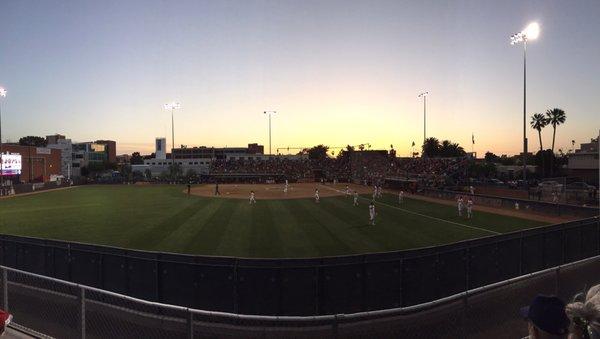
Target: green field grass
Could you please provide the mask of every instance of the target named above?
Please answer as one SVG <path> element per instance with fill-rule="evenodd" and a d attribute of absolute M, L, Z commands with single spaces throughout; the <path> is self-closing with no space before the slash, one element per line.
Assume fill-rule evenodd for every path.
<path fill-rule="evenodd" d="M 351 198 L 343 197 L 322 198 L 318 205 L 311 199 L 277 200 L 259 200 L 255 206 L 244 200 L 206 198 L 186 195 L 182 186 L 153 186 L 89 186 L 0 200 L 0 233 L 107 245 L 146 250 L 198 254 L 249 257 L 312 257 L 387 251 L 437 245 L 544 225 L 540 222 L 476 211 L 473 219 L 469 220 L 456 216 L 456 207 L 409 199 L 399 207 L 396 196 L 386 195 L 377 203 L 377 226 L 368 226 L 368 199 L 363 199 L 358 207 L 352 206 Z"/>

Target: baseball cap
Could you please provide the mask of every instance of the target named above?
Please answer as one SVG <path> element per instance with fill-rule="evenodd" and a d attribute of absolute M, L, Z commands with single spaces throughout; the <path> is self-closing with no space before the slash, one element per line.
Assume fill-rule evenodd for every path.
<path fill-rule="evenodd" d="M 569 320 L 565 312 L 565 306 L 564 302 L 555 296 L 537 295 L 533 300 L 529 306 L 522 307 L 520 310 L 521 315 L 533 323 L 538 328 L 548 333 L 555 335 L 562 335 L 567 334 L 570 321 Z"/>

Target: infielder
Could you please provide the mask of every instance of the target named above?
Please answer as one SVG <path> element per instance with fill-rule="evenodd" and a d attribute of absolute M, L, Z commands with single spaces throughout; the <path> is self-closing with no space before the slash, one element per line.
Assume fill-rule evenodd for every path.
<path fill-rule="evenodd" d="M 403 202 L 404 192 L 401 190 L 399 193 L 399 204 L 402 204 Z"/>
<path fill-rule="evenodd" d="M 320 198 L 319 195 L 319 191 L 317 188 L 315 191 L 315 202 L 318 203 L 319 203 Z"/>
<path fill-rule="evenodd" d="M 350 189 L 348 185 L 346 185 L 346 195 L 349 196 L 351 194 Z"/>
<path fill-rule="evenodd" d="M 354 191 L 353 205 L 356 206 L 358 206 L 359 203 L 358 202 L 359 195 L 358 195 L 357 191 Z"/>
<path fill-rule="evenodd" d="M 251 191 L 250 194 L 249 200 L 249 204 L 255 204 L 256 202 L 255 195 L 254 191 Z"/>
<path fill-rule="evenodd" d="M 371 203 L 369 205 L 369 209 L 370 225 L 374 226 L 375 224 L 375 215 L 376 217 L 375 205 L 373 201 L 371 201 Z"/>

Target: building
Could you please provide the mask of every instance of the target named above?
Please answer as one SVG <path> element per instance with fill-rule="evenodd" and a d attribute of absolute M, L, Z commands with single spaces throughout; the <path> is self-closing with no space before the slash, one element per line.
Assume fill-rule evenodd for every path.
<path fill-rule="evenodd" d="M 99 169 L 104 169 L 104 165 L 108 162 L 108 154 L 106 150 L 107 145 L 91 142 L 84 142 L 80 143 L 73 143 L 72 147 L 73 151 L 72 162 L 72 175 L 75 177 L 87 174 L 82 172 L 82 169 L 92 170 Z M 116 155 L 115 160 L 116 162 Z"/>
<path fill-rule="evenodd" d="M 46 136 L 47 146 L 48 148 L 60 150 L 61 154 L 61 171 L 62 175 L 66 178 L 72 178 L 73 151 L 72 142 L 64 136 L 59 134 L 52 135 Z"/>
<path fill-rule="evenodd" d="M 144 165 L 132 165 L 132 170 L 143 172 L 149 169 L 153 177 L 169 171 L 169 167 L 173 161 L 180 166 L 184 175 L 187 171 L 192 170 L 199 174 L 208 174 L 212 160 L 238 159 L 246 159 L 265 160 L 271 156 L 264 155 L 264 146 L 256 144 L 248 144 L 248 147 L 228 147 L 220 148 L 200 146 L 201 147 L 182 147 L 173 149 L 173 158 L 166 151 L 166 138 L 156 138 L 154 157 L 144 157 Z"/>
<path fill-rule="evenodd" d="M 127 154 L 121 154 L 123 155 L 119 155 L 116 157 L 117 161 L 117 165 L 129 165 L 131 162 L 131 155 Z"/>
<path fill-rule="evenodd" d="M 595 139 L 591 139 L 590 143 L 581 143 L 579 149 L 575 150 L 575 152 L 568 155 L 568 163 L 567 167 L 569 176 L 573 177 L 577 177 L 584 181 L 597 185 L 599 184 L 599 180 L 598 176 L 599 170 L 599 142 L 600 136 Z"/>
<path fill-rule="evenodd" d="M 160 159 L 162 160 L 167 159 L 167 149 L 166 138 L 162 137 L 163 138 L 156 138 L 155 143 L 155 157 L 156 159 Z"/>
<path fill-rule="evenodd" d="M 27 146 L 23 146 L 16 144 L 2 144 L 2 150 L 4 154 L 21 155 L 21 167 L 20 174 L 11 174 L 3 175 L 3 179 L 12 181 L 14 183 L 47 182 L 56 177 L 62 175 L 61 168 L 61 150 L 44 147 Z"/>
<path fill-rule="evenodd" d="M 105 151 L 107 154 L 107 159 L 108 163 L 115 164 L 117 163 L 116 154 L 116 143 L 115 141 L 107 140 L 98 140 L 94 142 L 97 144 L 105 145 Z"/>

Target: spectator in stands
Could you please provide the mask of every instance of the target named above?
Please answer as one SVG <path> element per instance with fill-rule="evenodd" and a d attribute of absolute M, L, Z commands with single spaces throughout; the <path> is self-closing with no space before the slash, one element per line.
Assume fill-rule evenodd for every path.
<path fill-rule="evenodd" d="M 571 339 L 600 339 L 600 284 L 589 289 L 588 293 L 575 296 L 574 301 L 566 306 L 566 313 L 571 321 L 571 333 L 569 337 Z"/>
<path fill-rule="evenodd" d="M 570 321 L 565 312 L 565 303 L 555 296 L 550 296 L 538 295 L 533 299 L 532 303 L 528 306 L 521 308 L 521 314 L 528 322 L 529 339 L 552 338 L 567 338 Z"/>

